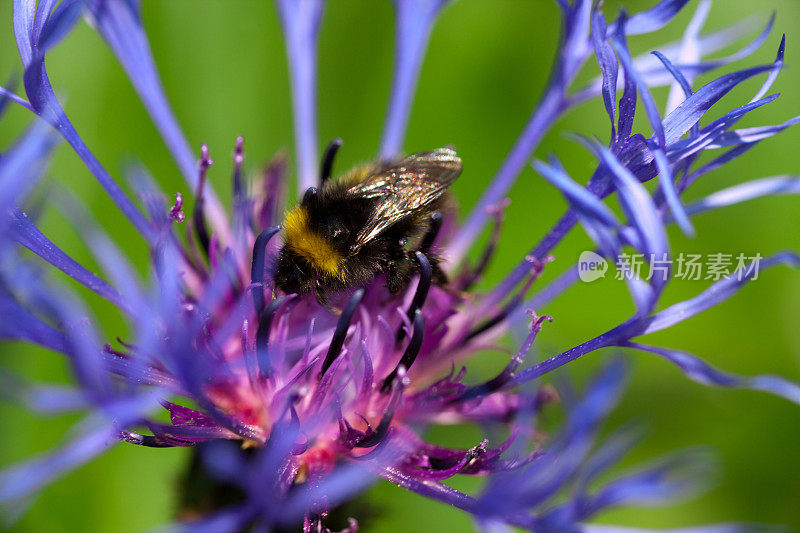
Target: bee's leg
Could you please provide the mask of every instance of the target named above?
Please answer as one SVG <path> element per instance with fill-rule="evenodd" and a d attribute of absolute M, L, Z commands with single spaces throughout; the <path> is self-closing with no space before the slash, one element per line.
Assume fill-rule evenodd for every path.
<path fill-rule="evenodd" d="M 391 294 L 396 294 L 406 287 L 410 281 L 415 271 L 416 260 L 413 252 L 403 249 L 401 249 L 397 257 L 389 262 L 387 272 L 387 287 Z"/>
<path fill-rule="evenodd" d="M 439 212 L 435 212 L 430 215 L 430 221 L 431 225 L 422 240 L 420 247 L 420 251 L 426 255 L 430 263 L 432 271 L 432 280 L 434 284 L 444 287 L 448 284 L 448 279 L 445 273 L 439 265 L 441 261 L 435 254 L 431 253 L 431 249 L 441 229 L 443 222 L 443 215 Z"/>
<path fill-rule="evenodd" d="M 428 255 L 441 229 L 443 222 L 443 215 L 438 211 L 430 214 L 430 226 L 427 231 L 421 242 L 420 251 Z"/>
<path fill-rule="evenodd" d="M 331 313 L 336 316 L 340 316 L 342 312 L 341 310 L 331 305 L 328 292 L 318 283 L 315 283 L 314 289 L 314 293 L 318 303 L 327 310 Z"/>

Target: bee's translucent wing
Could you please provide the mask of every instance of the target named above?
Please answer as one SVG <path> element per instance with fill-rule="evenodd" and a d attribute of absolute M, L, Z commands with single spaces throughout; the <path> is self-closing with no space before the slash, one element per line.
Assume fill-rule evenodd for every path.
<path fill-rule="evenodd" d="M 351 195 L 367 198 L 378 198 L 382 200 L 377 206 L 371 217 L 359 233 L 351 250 L 352 255 L 357 253 L 362 246 L 399 221 L 413 214 L 418 210 L 430 204 L 440 197 L 461 173 L 462 165 L 461 160 L 453 149 L 445 147 L 433 151 L 413 154 L 371 175 L 348 190 Z"/>

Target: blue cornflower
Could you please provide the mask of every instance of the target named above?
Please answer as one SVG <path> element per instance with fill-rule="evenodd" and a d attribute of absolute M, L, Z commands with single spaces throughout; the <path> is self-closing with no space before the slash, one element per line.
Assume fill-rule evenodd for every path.
<path fill-rule="evenodd" d="M 668 328 L 730 297 L 755 275 L 747 267 L 686 301 L 659 310 L 659 299 L 671 276 L 626 277 L 636 310 L 627 321 L 551 358 L 522 369 L 525 357 L 550 317 L 535 313 L 575 283 L 579 273 L 575 266 L 532 295 L 528 295 L 559 242 L 580 222 L 603 256 L 612 260 L 628 248 L 655 258 L 670 256 L 665 226 L 674 222 L 691 235 L 691 215 L 759 196 L 800 192 L 800 178 L 774 177 L 731 187 L 684 206 L 680 197 L 693 182 L 798 121 L 736 131 L 737 120 L 777 97 L 767 94 L 783 63 L 784 40 L 773 63 L 732 72 L 694 89 L 695 76 L 747 56 L 767 39 L 772 20 L 751 44 L 723 60 L 704 58 L 741 36 L 735 28 L 707 35 L 699 34 L 710 3 L 702 1 L 682 40 L 651 55 L 631 57 L 626 37 L 658 30 L 687 2 L 663 0 L 647 11 L 607 22 L 599 6 L 587 0 L 559 1 L 563 18 L 561 41 L 547 87 L 520 136 L 477 205 L 460 226 L 449 212 L 432 245 L 453 264 L 448 288 L 433 284 L 431 264 L 420 252 L 418 281 L 397 297 L 389 296 L 381 279 L 343 295 L 341 315 L 334 316 L 312 298 L 276 292 L 269 263 L 276 252 L 287 168 L 278 160 L 252 185 L 243 171 L 243 139 L 238 139 L 233 159 L 234 207 L 228 215 L 205 177 L 212 160 L 205 145 L 197 162 L 169 107 L 157 75 L 136 0 L 14 0 L 14 31 L 24 67 L 24 98 L 2 88 L 3 97 L 32 111 L 40 118 L 0 160 L 0 338 L 28 341 L 67 355 L 75 375 L 74 389 L 13 382 L 17 395 L 36 410 L 82 410 L 89 413 L 65 447 L 0 473 L 0 502 L 25 500 L 50 480 L 101 453 L 112 439 L 158 448 L 200 446 L 208 472 L 241 494 L 234 502 L 181 527 L 236 532 L 254 524 L 261 529 L 302 524 L 307 531 L 326 530 L 325 514 L 380 478 L 467 511 L 486 529 L 516 526 L 536 531 L 588 531 L 587 521 L 604 507 L 672 498 L 692 487 L 692 455 L 672 459 L 597 487 L 595 481 L 623 456 L 635 439 L 625 430 L 595 449 L 596 432 L 620 392 L 625 366 L 615 359 L 588 385 L 582 398 L 565 389 L 566 421 L 551 439 L 536 432 L 535 415 L 560 397 L 550 386 L 533 384 L 534 379 L 599 348 L 616 347 L 649 351 L 674 363 L 690 378 L 708 385 L 755 388 L 800 403 L 800 386 L 776 376 L 741 377 L 721 372 L 694 355 L 640 343 L 637 337 Z M 57 100 L 45 68 L 45 55 L 84 14 L 120 61 L 172 154 L 195 202 L 187 217 L 182 193 L 169 201 L 148 178 L 134 180 L 144 212 L 120 188 L 81 139 Z M 505 195 L 547 131 L 570 107 L 600 95 L 611 122 L 609 143 L 577 136 L 599 161 L 586 186 L 573 181 L 556 157 L 532 165 L 569 200 L 569 210 L 506 278 L 483 295 L 473 290 L 498 245 Z M 152 279 L 144 283 L 101 228 L 79 221 L 108 282 L 74 261 L 38 229 L 21 208 L 43 173 L 59 134 L 76 152 L 151 250 Z M 292 76 L 298 182 L 301 191 L 317 183 L 316 45 L 323 9 L 322 0 L 278 0 Z M 390 158 L 399 154 L 430 28 L 446 2 L 395 0 L 397 20 L 395 74 L 379 156 Z M 18 248 L 24 247 L 118 307 L 129 321 L 131 338 L 108 344 L 76 295 L 49 280 Z M 480 385 L 466 386 L 464 362 L 527 319 L 526 339 L 501 373 Z M 424 441 L 424 428 L 457 422 L 504 425 L 511 436 L 504 442 L 480 441 L 455 450 Z M 705 113 L 736 85 L 761 73 L 767 78 L 752 100 L 701 126 Z M 472 497 L 443 483 L 457 474 L 488 476 L 486 488 Z M 464 256 L 490 220 L 495 223 L 489 243 L 474 266 Z M 601 75 L 585 88 L 573 88 L 576 75 L 593 56 Z M 784 252 L 763 260 L 761 268 L 800 264 L 797 254 Z M 673 85 L 665 112 L 659 110 L 648 88 Z M 653 133 L 633 131 L 639 101 Z M 727 149 L 710 163 L 694 168 L 701 152 Z M 616 193 L 624 221 L 602 201 Z M 168 423 L 158 418 L 159 405 L 171 415 Z M 642 184 L 657 177 L 654 194 Z"/>

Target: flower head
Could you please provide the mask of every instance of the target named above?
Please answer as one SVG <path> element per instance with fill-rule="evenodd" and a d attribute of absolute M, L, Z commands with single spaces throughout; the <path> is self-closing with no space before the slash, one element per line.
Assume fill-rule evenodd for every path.
<path fill-rule="evenodd" d="M 549 285 L 530 294 L 557 244 L 580 223 L 603 256 L 613 259 L 629 248 L 653 258 L 670 256 L 665 226 L 674 222 L 691 235 L 693 214 L 759 196 L 800 191 L 797 177 L 770 178 L 730 188 L 685 205 L 680 197 L 696 180 L 798 121 L 744 130 L 733 129 L 738 119 L 778 97 L 767 94 L 783 63 L 783 39 L 773 63 L 734 71 L 693 89 L 695 76 L 744 57 L 765 40 L 772 22 L 754 42 L 728 58 L 707 61 L 704 57 L 739 36 L 736 31 L 699 35 L 709 3 L 702 2 L 682 41 L 635 59 L 627 46 L 627 36 L 658 30 L 686 3 L 663 0 L 647 11 L 607 22 L 599 6 L 586 0 L 560 1 L 563 31 L 550 80 L 527 125 L 473 211 L 459 225 L 454 211 L 437 213 L 414 256 L 417 272 L 412 283 L 396 296 L 387 291 L 383 275 L 337 294 L 338 316 L 310 296 L 282 293 L 273 280 L 287 177 L 287 164 L 278 158 L 251 182 L 244 170 L 244 139 L 236 139 L 232 165 L 233 209 L 227 214 L 205 177 L 214 160 L 204 144 L 197 163 L 169 107 L 157 76 L 136 0 L 14 1 L 14 29 L 24 66 L 25 99 L 3 88 L 4 96 L 41 117 L 0 161 L 0 253 L 0 308 L 9 319 L 0 324 L 0 337 L 36 343 L 68 356 L 77 386 L 48 396 L 41 387 L 18 385 L 20 397 L 48 399 L 31 403 L 46 409 L 61 401 L 90 412 L 76 438 L 61 449 L 0 474 L 0 501 L 25 499 L 52 478 L 100 453 L 110 439 L 157 448 L 199 446 L 212 475 L 241 491 L 240 499 L 187 526 L 236 531 L 255 523 L 266 528 L 303 523 L 306 530 L 325 528 L 324 515 L 379 477 L 469 512 L 487 529 L 503 523 L 536 531 L 573 531 L 604 507 L 672 497 L 691 485 L 672 460 L 618 480 L 595 492 L 589 485 L 619 459 L 631 444 L 627 432 L 592 452 L 596 431 L 617 396 L 624 371 L 619 360 L 608 365 L 580 398 L 570 398 L 566 424 L 551 439 L 537 432 L 534 417 L 560 394 L 534 380 L 586 354 L 611 346 L 647 351 L 673 362 L 690 378 L 708 385 L 756 388 L 800 403 L 799 386 L 775 376 L 744 377 L 723 373 L 691 354 L 641 343 L 637 337 L 668 328 L 730 297 L 755 275 L 747 266 L 688 300 L 659 310 L 659 300 L 671 276 L 625 276 L 636 309 L 628 320 L 549 359 L 526 366 L 525 357 L 551 317 L 538 312 L 577 281 L 574 265 Z M 144 210 L 138 208 L 104 169 L 67 118 L 46 75 L 44 57 L 83 12 L 124 67 L 186 180 L 188 191 L 168 198 L 142 175 L 133 182 Z M 593 96 L 601 96 L 611 123 L 609 143 L 578 137 L 598 161 L 585 185 L 573 180 L 556 156 L 533 167 L 568 198 L 569 210 L 500 283 L 483 294 L 474 290 L 498 246 L 506 193 L 544 135 L 565 111 Z M 109 282 L 94 274 L 62 252 L 21 209 L 56 140 L 52 128 L 69 143 L 146 242 L 151 254 L 151 279 L 143 282 L 103 231 L 73 212 Z M 336 143 L 317 166 L 315 47 L 323 10 L 322 1 L 280 1 L 278 7 L 286 39 L 293 86 L 298 183 L 301 192 L 329 176 Z M 395 75 L 380 156 L 393 158 L 400 151 L 424 49 L 433 22 L 446 2 L 395 1 L 397 24 Z M 107 344 L 77 297 L 46 278 L 18 251 L 22 246 L 115 305 L 131 324 L 129 336 Z M 471 355 L 493 347 L 511 327 L 529 324 L 522 344 L 498 375 L 472 386 L 464 380 Z M 425 441 L 425 428 L 455 423 L 503 426 L 507 437 L 448 448 Z M 701 125 L 707 111 L 735 86 L 759 74 L 767 77 L 751 101 Z M 489 476 L 485 490 L 473 498 L 443 483 L 456 475 Z M 495 227 L 477 262 L 469 265 L 464 255 L 490 220 Z M 601 74 L 586 88 L 573 88 L 578 73 L 593 56 Z M 785 251 L 763 261 L 760 268 L 800 264 L 797 254 Z M 662 113 L 649 91 L 652 86 L 672 84 L 671 99 Z M 449 259 L 448 284 L 436 278 L 434 255 Z M 696 169 L 700 153 L 725 148 L 727 152 Z M 636 112 L 646 117 L 652 133 L 634 131 Z M 603 201 L 614 194 L 620 203 L 622 218 Z M 167 422 L 158 417 L 159 405 L 170 415 Z M 658 179 L 651 193 L 643 184 Z"/>

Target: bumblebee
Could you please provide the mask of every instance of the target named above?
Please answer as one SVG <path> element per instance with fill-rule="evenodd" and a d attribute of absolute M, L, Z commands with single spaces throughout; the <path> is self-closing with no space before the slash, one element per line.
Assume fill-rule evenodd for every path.
<path fill-rule="evenodd" d="M 313 292 L 321 304 L 328 305 L 330 296 L 351 287 L 364 285 L 379 275 L 386 274 L 388 291 L 395 294 L 406 286 L 418 268 L 415 251 L 425 252 L 431 265 L 435 282 L 443 283 L 445 279 L 436 257 L 427 251 L 441 223 L 439 211 L 447 201 L 447 189 L 460 175 L 462 168 L 461 160 L 453 149 L 446 147 L 427 152 L 413 154 L 401 159 L 380 161 L 359 167 L 336 180 L 328 180 L 333 157 L 341 141 L 330 144 L 323 161 L 322 181 L 319 188 L 309 187 L 299 204 L 287 213 L 282 227 L 284 244 L 278 255 L 274 270 L 275 287 L 286 293 L 308 294 Z"/>

